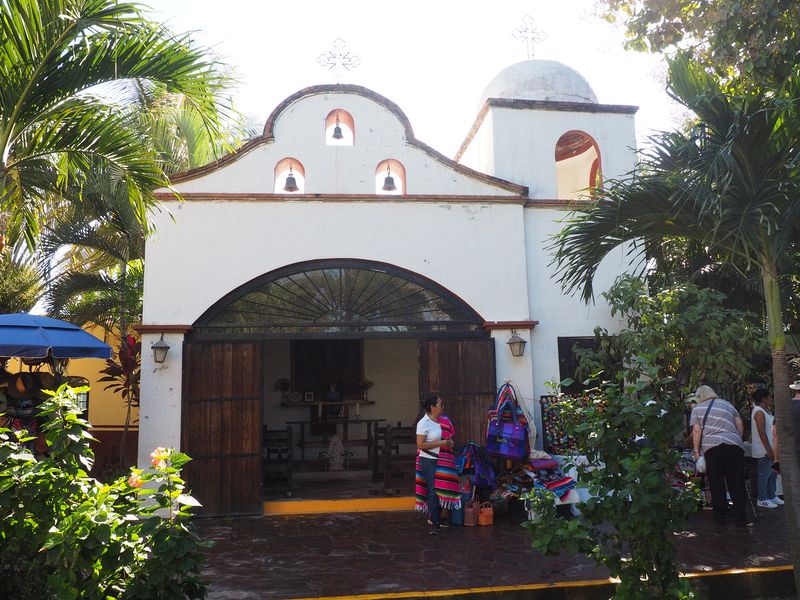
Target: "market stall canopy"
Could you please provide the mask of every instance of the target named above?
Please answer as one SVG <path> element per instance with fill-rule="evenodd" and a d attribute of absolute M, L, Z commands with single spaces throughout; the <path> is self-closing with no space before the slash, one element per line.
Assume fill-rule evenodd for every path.
<path fill-rule="evenodd" d="M 75 325 L 61 320 L 26 313 L 0 314 L 0 357 L 41 358 L 51 357 L 56 359 L 75 358 L 111 358 L 113 352 L 111 347 Z"/>

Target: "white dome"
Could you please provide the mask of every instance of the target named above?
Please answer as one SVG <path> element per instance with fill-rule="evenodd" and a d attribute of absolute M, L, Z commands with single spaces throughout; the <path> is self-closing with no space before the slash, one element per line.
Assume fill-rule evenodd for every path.
<path fill-rule="evenodd" d="M 587 103 L 598 103 L 597 97 L 588 83 L 577 71 L 557 61 L 543 60 L 525 60 L 510 66 L 499 73 L 486 87 L 481 100 L 481 105 L 489 98 L 517 99 Z"/>

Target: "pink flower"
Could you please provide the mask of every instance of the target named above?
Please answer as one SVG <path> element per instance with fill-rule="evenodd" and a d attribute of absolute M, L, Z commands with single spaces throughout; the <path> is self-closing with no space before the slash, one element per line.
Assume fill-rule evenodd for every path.
<path fill-rule="evenodd" d="M 169 457 L 171 453 L 169 449 L 161 447 L 157 447 L 151 455 L 152 460 L 151 462 L 153 466 L 159 469 L 162 469 L 166 467 L 166 461 Z"/>
<path fill-rule="evenodd" d="M 141 479 L 138 474 L 134 473 L 128 479 L 128 485 L 134 488 L 138 488 L 141 487 L 143 483 Z"/>

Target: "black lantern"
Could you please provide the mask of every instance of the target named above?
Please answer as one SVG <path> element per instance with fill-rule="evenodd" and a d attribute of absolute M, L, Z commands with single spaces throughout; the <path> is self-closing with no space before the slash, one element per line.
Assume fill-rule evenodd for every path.
<path fill-rule="evenodd" d="M 170 347 L 165 341 L 162 333 L 160 339 L 151 346 L 153 354 L 153 359 L 155 363 L 161 364 L 165 362 L 167 354 L 170 348 Z"/>
<path fill-rule="evenodd" d="M 392 175 L 391 177 L 390 165 L 387 164 L 387 175 L 385 178 L 384 183 L 382 189 L 384 191 L 395 191 L 397 188 L 395 184 Z"/>
<path fill-rule="evenodd" d="M 290 165 L 289 173 L 286 179 L 285 184 L 283 189 L 287 192 L 294 192 L 299 189 L 297 185 L 296 180 L 293 174 L 292 165 Z"/>
<path fill-rule="evenodd" d="M 512 329 L 512 336 L 507 342 L 513 357 L 521 357 L 524 355 L 524 351 L 527 341 L 517 335 L 516 331 Z"/>

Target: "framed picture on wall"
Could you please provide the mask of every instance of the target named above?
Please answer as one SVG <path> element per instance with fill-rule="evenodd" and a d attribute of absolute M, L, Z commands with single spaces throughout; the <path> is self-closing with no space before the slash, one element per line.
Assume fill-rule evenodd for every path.
<path fill-rule="evenodd" d="M 315 401 L 314 391 L 306 391 L 308 392 L 304 392 L 303 399 L 306 402 L 311 403 Z"/>

